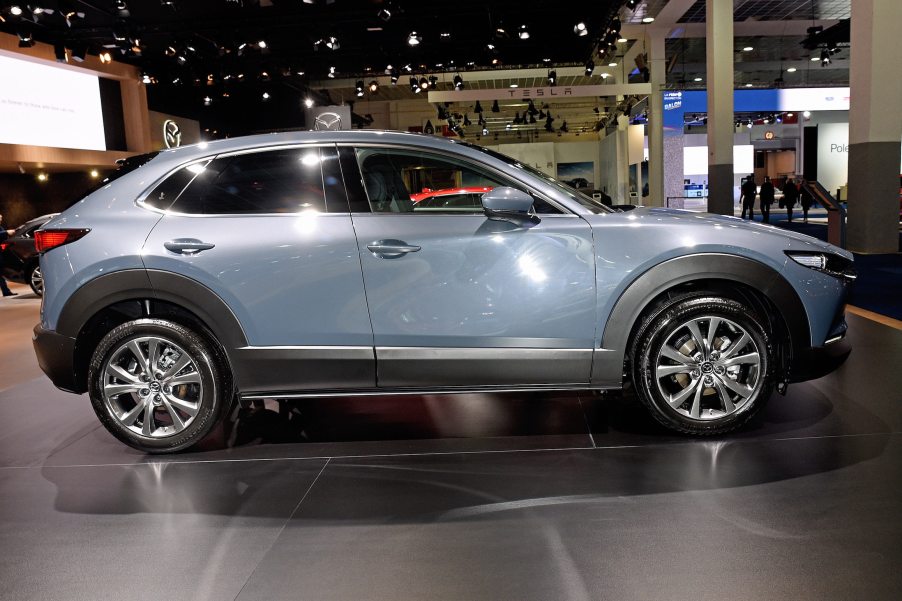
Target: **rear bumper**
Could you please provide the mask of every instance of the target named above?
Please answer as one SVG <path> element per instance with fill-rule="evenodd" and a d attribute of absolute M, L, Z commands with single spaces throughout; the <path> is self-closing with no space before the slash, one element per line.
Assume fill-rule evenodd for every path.
<path fill-rule="evenodd" d="M 33 343 L 39 366 L 50 379 L 55 386 L 65 391 L 79 394 L 85 392 L 82 386 L 78 385 L 74 367 L 75 347 L 75 339 L 59 334 L 52 330 L 45 329 L 39 324 L 33 329 Z"/>

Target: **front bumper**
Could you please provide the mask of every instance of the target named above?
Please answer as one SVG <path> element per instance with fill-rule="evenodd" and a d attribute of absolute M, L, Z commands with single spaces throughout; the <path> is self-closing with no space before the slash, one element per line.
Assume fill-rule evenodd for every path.
<path fill-rule="evenodd" d="M 65 391 L 79 394 L 86 391 L 77 382 L 74 363 L 75 353 L 75 339 L 59 334 L 52 330 L 48 330 L 37 324 L 33 331 L 33 343 L 39 366 L 50 379 L 55 386 Z"/>
<path fill-rule="evenodd" d="M 851 344 L 843 338 L 822 347 L 808 348 L 796 353 L 792 359 L 789 382 L 801 382 L 820 378 L 838 369 L 846 360 L 851 352 Z"/>

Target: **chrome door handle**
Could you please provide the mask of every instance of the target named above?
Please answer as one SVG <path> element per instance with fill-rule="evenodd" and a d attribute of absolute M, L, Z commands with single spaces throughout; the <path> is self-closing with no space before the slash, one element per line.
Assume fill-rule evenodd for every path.
<path fill-rule="evenodd" d="M 168 250 L 174 253 L 181 254 L 192 255 L 202 251 L 214 248 L 215 244 L 204 242 L 196 239 L 186 238 L 181 238 L 168 241 L 164 243 L 164 247 Z"/>
<path fill-rule="evenodd" d="M 397 258 L 409 253 L 421 251 L 421 246 L 410 245 L 403 241 L 391 239 L 392 240 L 378 240 L 367 245 L 367 249 L 374 254 L 382 258 Z"/>

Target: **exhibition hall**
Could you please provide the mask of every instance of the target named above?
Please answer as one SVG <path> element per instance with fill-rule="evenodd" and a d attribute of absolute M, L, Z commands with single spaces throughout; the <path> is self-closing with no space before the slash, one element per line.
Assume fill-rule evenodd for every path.
<path fill-rule="evenodd" d="M 902 239 L 902 3 L 892 0 L 500 0 L 37 0 L 0 3 L 0 588 L 0 600 L 415 600 L 900 599 L 902 581 Z"/>

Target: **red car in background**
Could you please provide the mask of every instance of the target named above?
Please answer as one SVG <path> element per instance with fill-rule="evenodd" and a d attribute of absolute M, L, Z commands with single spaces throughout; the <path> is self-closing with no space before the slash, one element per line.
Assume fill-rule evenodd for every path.
<path fill-rule="evenodd" d="M 481 196 L 494 188 L 491 187 L 464 187 L 438 190 L 423 189 L 420 193 L 409 194 L 414 204 L 414 211 L 444 210 L 458 210 L 462 212 L 482 212 Z"/>

